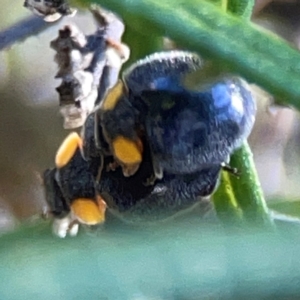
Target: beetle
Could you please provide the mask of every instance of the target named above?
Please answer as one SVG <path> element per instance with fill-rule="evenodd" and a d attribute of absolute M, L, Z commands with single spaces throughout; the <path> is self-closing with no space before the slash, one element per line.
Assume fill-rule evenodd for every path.
<path fill-rule="evenodd" d="M 203 63 L 200 57 L 196 54 L 184 51 L 170 51 L 153 54 L 137 62 L 127 69 L 116 85 L 107 92 L 99 107 L 89 115 L 82 130 L 81 138 L 77 133 L 71 133 L 61 145 L 56 155 L 56 167 L 44 173 L 46 188 L 46 199 L 55 218 L 62 220 L 56 231 L 60 236 L 65 236 L 68 231 L 75 234 L 77 229 L 72 230 L 72 224 L 81 224 L 94 225 L 104 222 L 106 206 L 113 213 L 124 220 L 137 223 L 144 222 L 151 222 L 168 218 L 183 210 L 187 209 L 213 193 L 217 185 L 220 171 L 231 155 L 250 134 L 255 119 L 256 105 L 248 84 L 238 77 L 228 76 L 192 89 L 188 87 L 187 82 L 190 76 L 201 70 Z"/>

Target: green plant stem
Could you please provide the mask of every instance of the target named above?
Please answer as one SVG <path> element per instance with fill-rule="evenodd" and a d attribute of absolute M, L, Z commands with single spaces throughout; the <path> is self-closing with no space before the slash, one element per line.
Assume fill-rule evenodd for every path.
<path fill-rule="evenodd" d="M 234 192 L 235 198 L 240 208 L 242 209 L 244 218 L 253 224 L 259 224 L 257 225 L 266 224 L 271 224 L 270 218 L 268 213 L 268 209 L 265 201 L 263 193 L 256 170 L 251 150 L 247 142 L 245 142 L 244 145 L 233 154 L 230 161 L 231 166 L 235 167 L 239 169 L 241 173 L 239 177 L 231 176 L 230 179 L 231 186 Z"/>
<path fill-rule="evenodd" d="M 271 224 L 271 220 L 268 211 L 264 196 L 257 173 L 253 158 L 252 152 L 247 142 L 245 142 L 242 147 L 235 152 L 231 157 L 231 163 L 237 165 L 237 167 L 241 168 L 241 174 L 239 178 L 233 176 L 230 178 L 231 186 L 234 192 L 236 200 L 240 208 L 242 209 L 244 218 L 256 224 Z M 238 16 L 246 20 L 250 19 L 254 5 L 254 0 L 229 0 L 229 10 Z"/>
<path fill-rule="evenodd" d="M 231 189 L 230 195 L 223 193 L 214 196 L 214 203 L 217 210 L 219 208 L 217 204 L 222 201 L 228 202 L 229 197 L 234 201 L 236 201 L 236 205 L 242 210 L 244 219 L 251 222 L 249 224 L 262 225 L 271 224 L 271 220 L 269 216 L 266 204 L 257 174 L 251 150 L 247 142 L 245 142 L 243 146 L 234 153 L 231 158 L 231 163 L 240 170 L 241 174 L 239 178 L 234 176 L 230 176 L 223 171 L 222 174 L 222 178 L 224 178 L 225 187 L 223 188 Z M 251 15 L 248 11 L 252 12 L 254 1 L 252 0 L 239 1 L 235 0 L 229 0 L 228 6 L 228 10 L 244 19 L 249 19 Z"/>
<path fill-rule="evenodd" d="M 228 172 L 222 170 L 221 174 L 219 186 L 213 196 L 213 201 L 214 205 L 217 215 L 220 219 L 220 220 L 226 224 L 234 225 L 236 224 L 240 224 L 242 221 L 243 214 L 237 203 L 234 192 L 232 188 Z"/>
<path fill-rule="evenodd" d="M 246 20 L 249 20 L 251 17 L 253 9 L 255 2 L 255 0 L 227 0 L 229 1 L 228 6 L 228 11 L 232 13 L 237 16 L 239 16 Z"/>
<path fill-rule="evenodd" d="M 228 8 L 228 0 L 222 0 L 221 5 L 223 11 L 226 12 L 227 12 Z"/>
<path fill-rule="evenodd" d="M 239 74 L 251 82 L 257 83 L 276 96 L 283 103 L 295 106 L 300 110 L 300 87 L 299 83 L 300 73 L 300 56 L 297 50 L 290 47 L 286 42 L 274 35 L 263 30 L 252 24 L 232 15 L 225 13 L 215 5 L 203 0 L 190 0 L 176 4 L 176 9 L 174 9 L 174 3 L 169 1 L 151 0 L 70 0 L 74 3 L 88 4 L 95 2 L 115 11 L 124 17 L 126 24 L 132 26 L 139 20 L 138 24 L 144 23 L 144 27 L 135 29 L 145 31 L 145 27 L 155 31 L 159 35 L 166 35 L 185 47 L 199 52 L 207 57 L 218 60 L 220 64 L 231 71 Z"/>

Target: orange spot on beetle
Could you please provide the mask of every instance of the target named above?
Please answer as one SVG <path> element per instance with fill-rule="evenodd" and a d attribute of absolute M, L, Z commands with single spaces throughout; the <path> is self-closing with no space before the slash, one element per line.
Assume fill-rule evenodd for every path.
<path fill-rule="evenodd" d="M 142 160 L 143 145 L 141 140 L 139 138 L 135 141 L 122 136 L 119 136 L 112 141 L 112 146 L 115 158 L 122 168 L 123 174 L 126 177 L 132 176 L 136 173 L 139 168 L 140 164 Z"/>
<path fill-rule="evenodd" d="M 83 198 L 79 198 L 72 201 L 71 206 L 71 210 L 72 212 L 78 220 L 80 222 L 84 224 L 91 225 L 96 225 L 104 222 L 105 220 L 106 203 L 104 201 L 100 196 L 97 196 L 97 200 L 96 203 L 93 199 Z"/>
<path fill-rule="evenodd" d="M 119 161 L 124 165 L 141 163 L 142 159 L 143 146 L 141 141 L 139 139 L 136 141 L 130 139 L 122 136 L 119 136 L 112 141 L 112 145 L 115 157 Z"/>
<path fill-rule="evenodd" d="M 71 132 L 65 139 L 59 148 L 56 155 L 55 160 L 55 164 L 57 168 L 61 168 L 67 164 L 71 159 L 74 155 L 78 147 L 81 148 L 82 146 L 82 140 L 79 135 L 75 132 Z"/>
<path fill-rule="evenodd" d="M 122 81 L 120 80 L 119 80 L 116 85 L 109 90 L 105 99 L 104 100 L 102 108 L 104 111 L 109 110 L 113 110 L 117 104 L 123 94 L 124 90 L 124 86 Z"/>

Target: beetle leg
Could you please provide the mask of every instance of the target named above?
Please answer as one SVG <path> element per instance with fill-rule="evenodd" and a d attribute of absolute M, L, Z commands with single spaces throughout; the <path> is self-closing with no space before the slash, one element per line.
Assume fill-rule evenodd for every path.
<path fill-rule="evenodd" d="M 108 164 L 107 163 L 106 170 L 107 172 L 111 171 L 115 171 L 119 165 L 116 161 L 114 161 L 112 162 Z"/>
<path fill-rule="evenodd" d="M 241 175 L 240 171 L 236 168 L 232 167 L 228 164 L 224 162 L 220 164 L 222 165 L 221 166 L 223 170 L 237 177 L 239 177 Z"/>
<path fill-rule="evenodd" d="M 52 227 L 53 233 L 57 236 L 61 238 L 65 238 L 66 237 L 68 233 L 72 236 L 76 236 L 78 232 L 79 226 L 79 225 L 70 213 L 67 216 L 61 219 L 54 219 Z"/>
<path fill-rule="evenodd" d="M 157 179 L 160 180 L 163 178 L 163 169 L 160 165 L 159 163 L 153 155 L 152 154 L 152 159 L 153 173 L 150 177 L 146 179 L 145 186 L 147 186 L 154 185 Z"/>
<path fill-rule="evenodd" d="M 79 229 L 79 223 L 74 221 L 74 222 L 71 223 L 69 227 L 68 232 L 71 237 L 73 237 L 77 236 Z"/>
<path fill-rule="evenodd" d="M 145 186 L 150 186 L 154 185 L 157 179 L 158 179 L 154 173 L 149 177 L 148 177 L 144 183 Z"/>
<path fill-rule="evenodd" d="M 163 177 L 163 169 L 157 160 L 153 157 L 152 162 L 153 160 L 153 170 L 156 178 L 158 179 L 162 179 Z"/>

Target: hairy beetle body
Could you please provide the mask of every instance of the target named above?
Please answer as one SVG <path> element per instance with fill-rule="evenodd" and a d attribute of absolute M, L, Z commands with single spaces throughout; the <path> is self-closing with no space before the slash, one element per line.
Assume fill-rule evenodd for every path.
<path fill-rule="evenodd" d="M 201 67 L 201 60 L 197 55 L 180 51 L 155 54 L 138 62 L 123 74 L 123 83 L 119 82 L 117 86 L 109 92 L 100 111 L 102 129 L 107 140 L 111 147 L 113 155 L 121 152 L 114 149 L 114 140 L 120 136 L 136 142 L 140 139 L 141 134 L 145 135 L 150 146 L 153 160 L 154 170 L 158 178 L 162 178 L 163 171 L 178 174 L 186 174 L 199 171 L 210 166 L 218 165 L 228 160 L 229 156 L 237 147 L 241 146 L 243 140 L 247 138 L 253 126 L 256 109 L 256 105 L 246 82 L 236 77 L 229 77 L 205 87 L 198 91 L 190 91 L 185 86 L 185 77 L 191 73 L 198 71 Z M 121 156 L 115 155 L 116 159 L 125 170 Z"/>
<path fill-rule="evenodd" d="M 198 89 L 189 89 L 185 82 L 189 75 L 201 71 L 202 61 L 196 54 L 182 51 L 173 51 L 154 54 L 138 62 L 124 72 L 122 79 L 112 88 L 107 93 L 97 110 L 88 116 L 82 131 L 82 139 L 77 141 L 75 136 L 66 139 L 57 153 L 56 169 L 45 172 L 47 195 L 47 200 L 56 217 L 61 217 L 71 213 L 79 223 L 91 224 L 103 222 L 106 205 L 109 211 L 130 222 L 144 222 L 162 220 L 190 207 L 205 197 L 211 195 L 217 186 L 220 170 L 234 150 L 240 146 L 250 133 L 255 119 L 256 105 L 246 82 L 236 77 L 227 77 L 210 84 L 200 85 Z"/>

